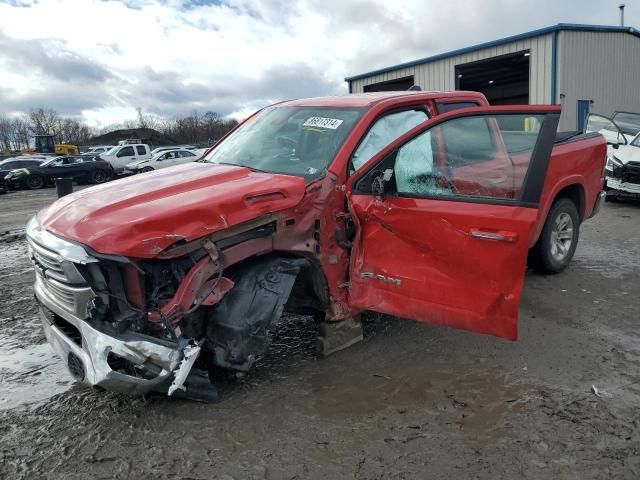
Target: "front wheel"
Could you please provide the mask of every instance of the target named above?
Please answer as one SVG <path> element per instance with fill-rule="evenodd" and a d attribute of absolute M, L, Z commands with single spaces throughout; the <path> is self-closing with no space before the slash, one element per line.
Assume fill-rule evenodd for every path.
<path fill-rule="evenodd" d="M 43 188 L 45 183 L 43 177 L 42 177 L 38 175 L 30 175 L 26 180 L 26 184 L 27 188 L 32 190 L 39 189 Z"/>
<path fill-rule="evenodd" d="M 149 172 L 154 170 L 154 168 L 148 166 L 146 167 L 145 167 L 141 169 L 141 173 Z"/>
<path fill-rule="evenodd" d="M 109 175 L 103 170 L 95 170 L 91 175 L 91 182 L 94 183 L 98 184 L 103 183 L 109 179 Z"/>
<path fill-rule="evenodd" d="M 567 198 L 559 198 L 554 204 L 550 210 L 538 242 L 534 246 L 529 253 L 528 266 L 538 273 L 554 274 L 560 272 L 566 268 L 572 259 L 578 242 L 580 222 L 579 214 L 575 203 Z"/>

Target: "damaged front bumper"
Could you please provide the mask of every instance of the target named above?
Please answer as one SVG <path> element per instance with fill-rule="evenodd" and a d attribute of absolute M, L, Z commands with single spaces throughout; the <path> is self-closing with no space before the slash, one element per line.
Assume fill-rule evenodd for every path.
<path fill-rule="evenodd" d="M 27 226 L 26 234 L 29 245 L 29 253 L 36 275 L 34 292 L 40 308 L 40 315 L 46 337 L 56 353 L 62 358 L 74 379 L 86 384 L 129 394 L 141 394 L 153 391 L 166 392 L 183 357 L 183 351 L 178 344 L 130 331 L 119 333 L 107 323 L 93 320 L 90 315 L 91 305 L 97 295 L 81 274 L 82 268 L 98 262 L 80 246 L 53 235 L 39 227 L 36 220 L 32 219 Z"/>
<path fill-rule="evenodd" d="M 40 305 L 40 314 L 45 334 L 54 351 L 62 358 L 72 376 L 77 380 L 89 385 L 102 387 L 106 389 L 129 394 L 142 394 L 154 391 L 167 392 L 174 372 L 182 358 L 182 352 L 178 348 L 162 345 L 156 341 L 141 335 L 128 334 L 120 336 L 110 335 L 100 331 L 85 321 L 66 314 L 64 318 L 49 308 L 56 308 L 55 303 L 47 306 Z M 36 287 L 36 296 L 42 302 L 42 293 Z"/>
<path fill-rule="evenodd" d="M 635 162 L 631 161 L 624 165 L 619 165 L 615 164 L 611 168 L 608 163 L 605 171 L 606 185 L 606 190 L 612 190 L 625 196 L 631 196 L 636 197 L 640 196 L 640 162 Z"/>

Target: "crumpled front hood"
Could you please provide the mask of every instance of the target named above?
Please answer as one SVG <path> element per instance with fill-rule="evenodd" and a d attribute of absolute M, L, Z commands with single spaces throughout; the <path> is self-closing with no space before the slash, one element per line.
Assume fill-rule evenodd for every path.
<path fill-rule="evenodd" d="M 301 201 L 305 190 L 305 182 L 301 177 L 254 172 L 242 167 L 197 163 L 189 163 L 115 181 L 73 193 L 60 199 L 38 213 L 37 220 L 43 228 L 62 237 L 88 246 L 99 253 L 142 258 L 151 258 L 180 239 L 192 240 L 253 219 L 262 215 L 293 207 Z"/>
<path fill-rule="evenodd" d="M 624 164 L 626 164 L 631 161 L 640 162 L 640 147 L 629 145 L 623 145 L 616 149 L 611 150 L 613 156 L 617 159 Z"/>

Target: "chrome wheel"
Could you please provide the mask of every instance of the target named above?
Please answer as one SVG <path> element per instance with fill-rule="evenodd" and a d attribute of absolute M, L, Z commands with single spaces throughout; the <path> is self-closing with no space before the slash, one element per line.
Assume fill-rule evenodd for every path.
<path fill-rule="evenodd" d="M 551 255 L 556 261 L 561 262 L 566 258 L 570 251 L 573 242 L 574 228 L 572 217 L 567 213 L 564 212 L 559 214 L 555 220 L 550 237 L 551 246 L 550 251 Z"/>

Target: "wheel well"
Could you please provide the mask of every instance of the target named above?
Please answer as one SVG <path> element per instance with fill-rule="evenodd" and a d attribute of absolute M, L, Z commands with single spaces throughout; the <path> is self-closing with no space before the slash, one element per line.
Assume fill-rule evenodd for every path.
<path fill-rule="evenodd" d="M 583 188 L 577 184 L 573 184 L 566 187 L 559 191 L 555 198 L 554 203 L 561 198 L 568 198 L 575 204 L 577 209 L 579 213 L 580 220 L 582 220 L 584 216 L 584 193 Z"/>
<path fill-rule="evenodd" d="M 291 291 L 285 310 L 290 313 L 304 314 L 306 315 L 315 312 L 325 312 L 329 307 L 330 302 L 328 285 L 324 272 L 320 264 L 314 258 L 303 255 L 297 255 L 286 252 L 271 252 L 268 256 L 273 258 L 290 259 L 305 259 L 307 264 L 301 267 Z M 235 270 L 253 262 L 258 257 L 252 256 L 241 261 L 231 267 L 231 270 Z"/>

